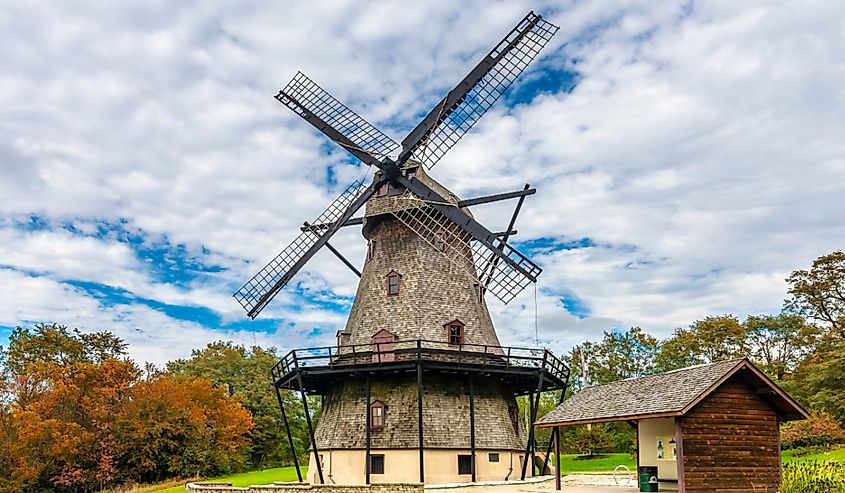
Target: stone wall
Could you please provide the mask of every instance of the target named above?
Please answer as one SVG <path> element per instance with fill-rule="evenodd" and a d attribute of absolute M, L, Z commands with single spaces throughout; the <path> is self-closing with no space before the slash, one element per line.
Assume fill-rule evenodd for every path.
<path fill-rule="evenodd" d="M 250 486 L 242 488 L 233 486 L 229 483 L 187 483 L 186 488 L 189 493 L 237 492 L 254 493 L 299 493 L 307 491 L 314 493 L 386 493 L 390 492 L 405 493 L 423 493 L 423 485 L 419 483 L 391 483 L 364 485 L 314 485 L 299 483 L 275 483 L 271 485 Z"/>

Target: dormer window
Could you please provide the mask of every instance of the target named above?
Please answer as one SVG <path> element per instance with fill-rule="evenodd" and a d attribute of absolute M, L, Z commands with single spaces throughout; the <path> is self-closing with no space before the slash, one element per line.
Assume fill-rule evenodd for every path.
<path fill-rule="evenodd" d="M 375 401 L 370 404 L 370 430 L 380 430 L 384 429 L 385 423 L 385 416 L 386 408 L 385 404 L 380 401 Z"/>
<path fill-rule="evenodd" d="M 386 182 L 380 186 L 377 191 L 376 196 L 379 197 L 385 196 L 388 194 L 389 188 L 389 182 Z"/>
<path fill-rule="evenodd" d="M 415 178 L 417 171 L 417 167 L 410 167 L 405 170 L 405 177 L 409 180 Z"/>
<path fill-rule="evenodd" d="M 391 271 L 387 276 L 387 295 L 398 295 L 400 291 L 400 281 L 401 275 L 395 271 Z"/>
<path fill-rule="evenodd" d="M 436 249 L 442 252 L 445 252 L 448 246 L 447 241 L 447 237 L 448 233 L 443 229 L 441 228 L 434 234 L 433 243 Z"/>
<path fill-rule="evenodd" d="M 460 346 L 464 345 L 464 333 L 465 325 L 457 319 L 445 325 L 447 332 L 448 342 L 450 346 Z"/>

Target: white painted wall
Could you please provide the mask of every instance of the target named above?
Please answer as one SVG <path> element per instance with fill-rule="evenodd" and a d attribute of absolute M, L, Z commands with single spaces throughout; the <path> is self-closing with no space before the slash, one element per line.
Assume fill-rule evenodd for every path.
<path fill-rule="evenodd" d="M 639 464 L 642 466 L 658 466 L 658 479 L 665 480 L 678 480 L 676 460 L 661 460 L 657 458 L 658 454 L 657 449 L 657 437 L 662 436 L 674 437 L 675 431 L 675 423 L 674 418 L 657 418 L 655 419 L 639 420 L 639 441 L 638 445 L 639 455 Z M 671 457 L 670 452 L 672 445 L 668 443 L 664 443 L 667 457 Z"/>

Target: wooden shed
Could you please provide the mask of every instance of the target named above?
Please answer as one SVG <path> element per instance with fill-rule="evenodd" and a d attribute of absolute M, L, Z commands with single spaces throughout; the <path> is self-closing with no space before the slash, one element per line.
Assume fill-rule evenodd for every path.
<path fill-rule="evenodd" d="M 779 424 L 784 421 L 807 418 L 807 412 L 746 358 L 690 367 L 661 374 L 589 387 L 575 394 L 536 423 L 539 428 L 626 421 L 637 430 L 637 466 L 657 466 L 659 480 L 668 482 L 661 489 L 692 493 L 734 493 L 758 491 L 777 491 L 781 476 Z"/>

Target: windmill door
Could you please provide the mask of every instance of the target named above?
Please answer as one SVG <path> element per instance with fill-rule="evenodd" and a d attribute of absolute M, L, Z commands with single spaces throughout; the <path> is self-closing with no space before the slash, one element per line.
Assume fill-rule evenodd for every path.
<path fill-rule="evenodd" d="M 372 337 L 373 345 L 373 351 L 372 360 L 374 363 L 379 362 L 391 362 L 395 360 L 394 348 L 395 349 L 396 336 L 388 331 L 383 329 L 378 332 Z"/>

